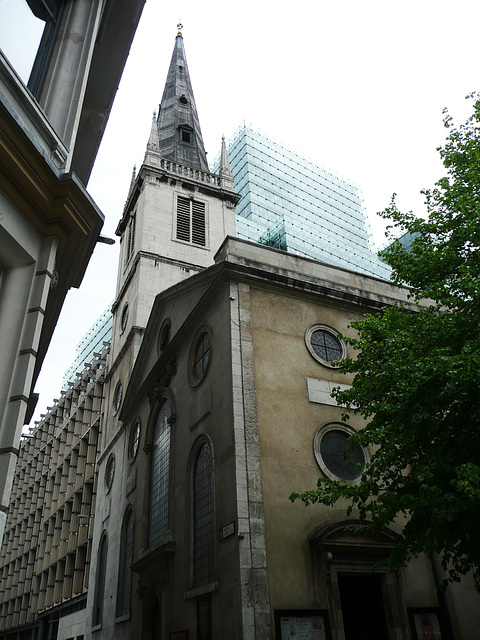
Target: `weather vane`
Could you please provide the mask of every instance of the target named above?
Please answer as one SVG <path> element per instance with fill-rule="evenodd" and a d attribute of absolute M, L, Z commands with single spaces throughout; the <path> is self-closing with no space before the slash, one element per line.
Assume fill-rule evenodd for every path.
<path fill-rule="evenodd" d="M 177 25 L 177 29 L 178 31 L 177 35 L 180 36 L 182 36 L 182 32 L 183 26 L 181 22 L 180 21 Z"/>

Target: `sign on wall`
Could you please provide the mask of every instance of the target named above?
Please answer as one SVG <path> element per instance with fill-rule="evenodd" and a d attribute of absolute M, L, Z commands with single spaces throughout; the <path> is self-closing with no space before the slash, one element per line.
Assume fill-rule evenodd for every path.
<path fill-rule="evenodd" d="M 326 611 L 299 610 L 291 611 L 275 611 L 277 635 L 281 640 L 329 640 L 330 636 Z"/>

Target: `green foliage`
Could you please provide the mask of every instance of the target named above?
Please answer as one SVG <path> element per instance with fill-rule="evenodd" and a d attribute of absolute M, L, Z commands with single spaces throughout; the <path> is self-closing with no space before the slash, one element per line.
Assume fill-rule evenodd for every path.
<path fill-rule="evenodd" d="M 392 282 L 410 287 L 414 311 L 398 304 L 351 324 L 357 331 L 356 339 L 344 338 L 359 355 L 341 362 L 341 372 L 356 374 L 352 388 L 331 394 L 346 408 L 342 420 L 347 421 L 353 412 L 366 418 L 367 426 L 351 438 L 352 443 L 370 447 L 373 456 L 356 485 L 320 478 L 315 490 L 291 494 L 290 500 L 301 499 L 306 505 L 317 503 L 333 505 L 340 499 L 347 500 L 348 514 L 355 510 L 374 533 L 393 523 L 404 525 L 390 560 L 391 566 L 399 566 L 418 553 L 440 553 L 450 581 L 471 570 L 480 589 L 480 388 L 480 95 L 473 94 L 474 110 L 467 122 L 456 129 L 447 112 L 443 121 L 449 132 L 445 146 L 438 149 L 448 174 L 438 181 L 433 189 L 424 191 L 429 219 L 424 220 L 398 210 L 393 196 L 391 204 L 381 215 L 393 223 L 389 230 L 408 232 L 415 238 L 409 250 L 398 241 L 392 243 L 382 254 L 393 269 Z"/>

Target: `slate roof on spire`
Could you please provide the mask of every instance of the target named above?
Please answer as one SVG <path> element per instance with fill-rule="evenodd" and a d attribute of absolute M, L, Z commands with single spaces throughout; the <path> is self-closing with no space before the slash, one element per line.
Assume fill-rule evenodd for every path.
<path fill-rule="evenodd" d="M 159 150 L 162 157 L 205 172 L 209 171 L 197 112 L 186 59 L 182 36 L 180 31 L 177 35 L 157 120 Z"/>

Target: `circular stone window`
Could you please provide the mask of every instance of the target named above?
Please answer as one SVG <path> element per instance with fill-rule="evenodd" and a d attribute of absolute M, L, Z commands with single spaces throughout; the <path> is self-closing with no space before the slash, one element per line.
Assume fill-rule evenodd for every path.
<path fill-rule="evenodd" d="M 308 328 L 305 334 L 305 341 L 307 348 L 310 353 L 317 361 L 326 366 L 334 368 L 337 365 L 331 364 L 344 359 L 347 355 L 347 349 L 345 344 L 339 337 L 339 332 L 325 324 L 317 323 Z"/>
<path fill-rule="evenodd" d="M 108 459 L 105 471 L 105 483 L 107 491 L 111 489 L 113 482 L 115 471 L 115 459 L 112 453 Z"/>
<path fill-rule="evenodd" d="M 121 317 L 121 332 L 122 332 L 126 329 L 128 319 L 129 311 L 128 303 L 124 305 Z"/>
<path fill-rule="evenodd" d="M 161 353 L 166 347 L 169 342 L 170 338 L 170 330 L 171 326 L 170 319 L 166 319 L 163 323 L 159 332 L 158 338 L 157 349 L 158 353 Z"/>
<path fill-rule="evenodd" d="M 121 380 L 117 383 L 117 385 L 115 389 L 113 401 L 113 406 L 116 414 L 120 408 L 122 402 L 123 394 L 123 384 Z"/>
<path fill-rule="evenodd" d="M 336 480 L 345 480 L 349 482 L 355 482 L 359 480 L 362 472 L 358 465 L 364 466 L 369 459 L 369 450 L 357 444 L 351 451 L 348 451 L 350 445 L 349 440 L 354 431 L 343 424 L 339 423 L 332 423 L 323 426 L 316 433 L 314 439 L 314 454 L 317 462 L 323 472 L 328 478 Z"/>
<path fill-rule="evenodd" d="M 130 461 L 134 460 L 137 454 L 139 448 L 140 440 L 140 435 L 141 429 L 140 422 L 141 421 L 137 420 L 132 427 L 130 433 L 128 449 L 128 453 Z"/>
<path fill-rule="evenodd" d="M 207 370 L 210 361 L 211 349 L 210 333 L 205 329 L 201 330 L 194 344 L 193 354 L 192 352 L 191 361 L 192 365 L 191 369 L 193 385 L 199 383 L 203 378 Z"/>

